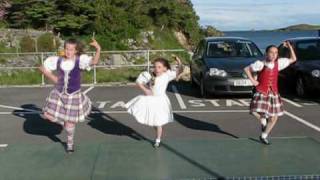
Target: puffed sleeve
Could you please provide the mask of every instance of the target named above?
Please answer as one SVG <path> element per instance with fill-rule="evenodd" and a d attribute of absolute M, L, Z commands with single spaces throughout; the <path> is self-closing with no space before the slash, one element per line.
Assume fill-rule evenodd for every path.
<path fill-rule="evenodd" d="M 136 78 L 136 83 L 141 84 L 147 84 L 151 79 L 151 74 L 149 72 L 145 71 L 141 73 L 140 73 L 137 79 Z"/>
<path fill-rule="evenodd" d="M 177 72 L 173 70 L 167 70 L 166 74 L 170 82 L 171 81 L 173 80 L 176 79 L 177 75 Z"/>
<path fill-rule="evenodd" d="M 280 71 L 286 68 L 290 65 L 290 59 L 286 58 L 279 58 L 278 61 L 278 67 L 279 71 Z"/>
<path fill-rule="evenodd" d="M 81 54 L 83 55 L 80 55 L 80 59 L 78 60 L 80 60 L 79 65 L 80 69 L 85 70 L 86 70 L 90 71 L 91 69 L 92 56 L 89 56 L 85 54 Z"/>
<path fill-rule="evenodd" d="M 254 62 L 255 63 L 250 64 L 250 67 L 251 71 L 256 72 L 258 72 L 262 70 L 264 66 L 264 63 L 262 61 L 258 60 Z"/>
<path fill-rule="evenodd" d="M 57 68 L 57 64 L 59 57 L 57 56 L 51 56 L 49 57 L 45 60 L 43 65 L 45 69 L 49 70 L 50 71 L 55 71 Z"/>

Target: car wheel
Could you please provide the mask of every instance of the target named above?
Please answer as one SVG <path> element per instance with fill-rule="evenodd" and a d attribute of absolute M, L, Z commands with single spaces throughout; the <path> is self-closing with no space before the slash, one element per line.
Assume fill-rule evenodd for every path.
<path fill-rule="evenodd" d="M 296 94 L 301 97 L 304 97 L 306 94 L 306 88 L 305 83 L 302 77 L 303 76 L 298 76 L 297 80 L 296 81 L 296 87 L 295 85 Z"/>
<path fill-rule="evenodd" d="M 204 79 L 202 78 L 201 77 L 200 88 L 201 97 L 206 98 L 208 97 L 208 95 L 205 85 Z"/>

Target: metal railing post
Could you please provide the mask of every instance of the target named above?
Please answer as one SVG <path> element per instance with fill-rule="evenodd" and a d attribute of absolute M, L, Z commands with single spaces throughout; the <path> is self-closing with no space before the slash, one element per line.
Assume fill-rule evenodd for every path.
<path fill-rule="evenodd" d="M 147 69 L 149 73 L 150 70 L 150 51 L 148 48 L 147 53 Z"/>
<path fill-rule="evenodd" d="M 43 85 L 44 87 L 45 83 L 45 78 L 43 73 L 41 73 L 41 85 Z M 42 52 L 41 54 L 41 64 L 43 67 L 44 63 L 44 56 Z"/>
<path fill-rule="evenodd" d="M 187 50 L 187 52 L 189 55 L 189 62 L 191 62 L 193 57 L 193 53 L 189 53 Z"/>
<path fill-rule="evenodd" d="M 94 78 L 93 76 L 93 82 L 94 80 L 93 84 L 97 84 L 97 72 L 96 65 L 94 65 L 94 67 L 93 72 L 94 70 L 93 74 Z M 95 55 L 95 53 L 93 53 L 93 58 Z"/>
<path fill-rule="evenodd" d="M 94 80 L 93 84 L 97 84 L 96 70 L 96 65 L 94 65 L 94 75 L 93 80 Z"/>

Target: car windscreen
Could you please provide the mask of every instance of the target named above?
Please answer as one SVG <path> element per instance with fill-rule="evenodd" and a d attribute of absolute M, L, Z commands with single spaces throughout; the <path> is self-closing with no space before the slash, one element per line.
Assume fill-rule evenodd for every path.
<path fill-rule="evenodd" d="M 210 57 L 218 58 L 233 57 L 256 57 L 263 56 L 258 48 L 254 43 L 250 41 L 238 40 L 230 40 L 228 41 L 216 41 L 208 42 L 207 52 L 207 56 Z"/>
<path fill-rule="evenodd" d="M 299 61 L 310 60 L 320 60 L 320 40 L 305 40 L 307 41 L 302 41 L 297 43 L 296 48 L 297 56 Z"/>

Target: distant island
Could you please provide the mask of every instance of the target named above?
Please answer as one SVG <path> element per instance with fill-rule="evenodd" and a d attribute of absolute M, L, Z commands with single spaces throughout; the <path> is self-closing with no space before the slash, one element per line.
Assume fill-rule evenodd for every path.
<path fill-rule="evenodd" d="M 299 31 L 314 30 L 320 30 L 320 25 L 316 25 L 304 24 L 297 24 L 299 25 L 295 25 L 289 26 L 284 28 L 276 29 L 276 31 Z"/>

